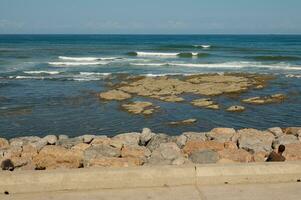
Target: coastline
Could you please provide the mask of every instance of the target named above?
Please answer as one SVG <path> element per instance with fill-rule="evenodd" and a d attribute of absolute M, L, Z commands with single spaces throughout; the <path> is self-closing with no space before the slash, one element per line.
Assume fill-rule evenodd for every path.
<path fill-rule="evenodd" d="M 159 166 L 169 165 L 182 166 L 193 164 L 226 163 L 239 163 L 264 162 L 269 153 L 276 149 L 281 144 L 286 146 L 285 156 L 287 161 L 294 161 L 301 160 L 301 127 L 295 127 L 283 128 L 275 127 L 262 131 L 254 129 L 243 129 L 237 130 L 230 128 L 216 128 L 208 132 L 185 132 L 178 136 L 171 136 L 161 133 L 153 133 L 150 129 L 145 128 L 140 132 L 135 132 L 119 134 L 113 137 L 108 137 L 104 135 L 84 135 L 79 137 L 71 138 L 65 135 L 49 135 L 43 138 L 33 136 L 8 139 L 0 138 L 0 160 L 11 159 L 15 166 L 15 170 L 43 170 L 64 168 L 68 169 L 73 168 L 108 167 Z"/>

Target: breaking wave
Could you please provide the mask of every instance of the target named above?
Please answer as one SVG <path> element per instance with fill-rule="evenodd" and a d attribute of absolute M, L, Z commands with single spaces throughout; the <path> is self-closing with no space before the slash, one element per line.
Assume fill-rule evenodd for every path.
<path fill-rule="evenodd" d="M 46 74 L 55 75 L 61 73 L 58 71 L 24 71 L 25 74 Z"/>
<path fill-rule="evenodd" d="M 77 62 L 86 61 L 96 61 L 107 60 L 111 60 L 120 59 L 117 57 L 73 57 L 59 56 L 58 58 L 62 60 L 77 61 Z"/>
<path fill-rule="evenodd" d="M 192 52 L 175 52 L 171 53 L 155 52 L 130 52 L 126 55 L 133 56 L 151 57 L 188 57 L 186 58 L 193 57 L 200 57 L 206 56 L 210 55 L 206 53 Z"/>
<path fill-rule="evenodd" d="M 99 61 L 95 62 L 48 62 L 49 65 L 60 66 L 75 66 L 90 65 L 104 65 L 108 64 L 108 62 L 102 61 Z"/>

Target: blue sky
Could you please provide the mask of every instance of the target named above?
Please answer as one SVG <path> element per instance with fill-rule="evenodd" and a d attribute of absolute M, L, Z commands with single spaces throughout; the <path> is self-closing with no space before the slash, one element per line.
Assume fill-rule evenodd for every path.
<path fill-rule="evenodd" d="M 15 33 L 19 34 L 26 33 L 32 33 L 36 34 L 41 33 L 54 33 L 101 34 L 111 33 L 132 34 L 201 34 L 252 34 L 256 33 L 261 34 L 301 34 L 301 0 L 0 0 L 0 34 L 11 33 Z"/>

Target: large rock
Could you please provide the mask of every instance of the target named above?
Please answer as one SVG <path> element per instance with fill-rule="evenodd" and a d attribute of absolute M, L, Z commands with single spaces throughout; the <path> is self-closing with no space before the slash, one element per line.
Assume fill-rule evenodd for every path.
<path fill-rule="evenodd" d="M 61 146 L 65 148 L 70 149 L 74 146 L 80 143 L 82 143 L 82 139 L 81 139 L 77 137 L 78 138 L 74 138 L 64 139 L 58 140 L 57 145 Z"/>
<path fill-rule="evenodd" d="M 112 91 L 104 92 L 100 93 L 99 96 L 101 98 L 105 100 L 117 100 L 119 101 L 131 98 L 131 95 L 125 92 L 118 90 L 110 90 Z"/>
<path fill-rule="evenodd" d="M 283 135 L 277 138 L 277 139 L 273 141 L 273 148 L 276 149 L 277 149 L 279 145 L 283 145 L 292 144 L 300 143 L 299 138 L 294 135 Z"/>
<path fill-rule="evenodd" d="M 124 109 L 130 113 L 135 114 L 141 114 L 148 115 L 152 114 L 155 110 L 155 108 L 151 102 L 148 102 L 137 101 L 127 104 L 123 104 L 122 107 Z"/>
<path fill-rule="evenodd" d="M 183 148 L 185 145 L 187 141 L 187 137 L 184 135 L 179 135 L 181 136 L 177 136 L 176 139 L 176 144 L 177 144 L 179 148 Z"/>
<path fill-rule="evenodd" d="M 0 138 L 0 149 L 4 149 L 9 147 L 9 143 L 8 140 L 7 140 L 4 138 Z"/>
<path fill-rule="evenodd" d="M 259 97 L 253 97 L 241 100 L 245 103 L 253 104 L 258 105 L 268 104 L 273 103 L 279 103 L 284 101 L 286 97 L 284 94 L 272 94 L 274 95 Z"/>
<path fill-rule="evenodd" d="M 206 133 L 200 132 L 185 132 L 181 135 L 183 135 L 187 137 L 187 141 L 194 140 L 206 141 L 207 140 Z"/>
<path fill-rule="evenodd" d="M 268 131 L 272 133 L 275 137 L 279 137 L 283 135 L 284 134 L 282 129 L 279 127 L 272 127 L 274 128 L 269 128 Z"/>
<path fill-rule="evenodd" d="M 192 152 L 192 153 L 189 157 L 189 158 L 193 163 L 200 164 L 215 163 L 219 160 L 219 156 L 217 152 L 209 149 L 202 149 L 204 150 L 199 150 Z"/>
<path fill-rule="evenodd" d="M 152 132 L 151 129 L 147 128 L 143 128 L 142 133 L 140 135 L 140 144 L 144 146 L 150 141 L 155 134 L 155 133 Z"/>
<path fill-rule="evenodd" d="M 136 158 L 129 157 L 125 158 L 107 157 L 99 157 L 101 158 L 92 159 L 88 161 L 85 163 L 85 167 L 130 167 L 142 165 L 143 163 L 140 159 Z"/>
<path fill-rule="evenodd" d="M 195 106 L 200 107 L 211 109 L 219 109 L 219 105 L 214 102 L 209 98 L 200 98 L 202 99 L 197 99 L 192 101 L 191 104 Z"/>
<path fill-rule="evenodd" d="M 130 146 L 124 146 L 121 151 L 121 157 L 130 157 L 144 159 L 150 157 L 151 153 L 150 150 L 143 146 L 132 147 Z"/>
<path fill-rule="evenodd" d="M 274 135 L 272 133 L 265 131 L 261 131 L 254 129 L 243 129 L 238 131 L 240 135 L 240 139 L 239 137 L 238 142 L 239 148 L 241 148 L 253 153 L 264 151 L 264 152 L 268 152 L 272 151 L 272 143 L 274 139 Z"/>
<path fill-rule="evenodd" d="M 83 143 L 90 144 L 93 140 L 94 139 L 98 136 L 94 135 L 86 134 L 87 135 L 83 135 L 78 138 L 81 139 Z"/>
<path fill-rule="evenodd" d="M 115 148 L 109 145 L 101 144 L 102 145 L 92 146 L 88 148 L 84 151 L 84 157 L 85 161 L 96 158 L 103 157 L 119 157 L 121 156 L 121 152 L 120 149 Z"/>
<path fill-rule="evenodd" d="M 181 151 L 177 145 L 177 144 L 170 142 L 168 143 L 161 143 L 160 146 L 153 151 L 151 156 L 148 160 L 148 164 L 157 165 L 165 165 L 172 164 L 172 162 L 176 160 L 184 157 L 184 156 L 181 152 Z M 177 164 L 178 162 L 178 161 L 174 163 Z"/>
<path fill-rule="evenodd" d="M 27 137 L 22 137 L 14 138 L 9 140 L 10 146 L 17 146 L 22 147 L 22 146 L 30 143 L 33 144 L 31 143 L 36 143 L 40 141 L 41 139 L 40 137 L 34 136 L 25 136 Z"/>
<path fill-rule="evenodd" d="M 301 160 L 301 150 L 300 152 L 301 147 L 301 143 L 297 143 L 295 144 L 290 144 L 286 145 L 286 149 L 284 153 L 284 155 L 287 161 L 294 161 Z"/>
<path fill-rule="evenodd" d="M 176 121 L 170 122 L 167 124 L 172 125 L 190 125 L 197 122 L 197 119 L 190 118 L 192 119 L 181 120 L 183 121 Z"/>
<path fill-rule="evenodd" d="M 135 146 L 139 145 L 140 137 L 140 133 L 133 132 L 131 133 L 125 133 L 117 135 L 114 137 L 113 138 L 113 139 L 117 139 L 123 141 L 124 145 L 131 146 Z"/>
<path fill-rule="evenodd" d="M 192 141 L 188 141 L 183 149 L 183 152 L 186 154 L 191 155 L 193 152 L 203 150 L 209 150 L 220 151 L 224 149 L 224 145 L 225 144 L 214 141 L 206 141 L 194 140 L 190 140 Z"/>
<path fill-rule="evenodd" d="M 48 135 L 44 137 L 43 140 L 48 141 L 46 142 L 50 145 L 55 145 L 56 144 L 58 139 L 57 140 L 57 136 L 53 135 Z"/>
<path fill-rule="evenodd" d="M 242 149 L 225 149 L 223 150 L 218 152 L 220 160 L 221 159 L 225 159 L 230 160 L 236 162 L 244 162 L 244 163 L 248 162 L 252 162 L 253 160 L 253 155 L 248 152 Z"/>
<path fill-rule="evenodd" d="M 169 136 L 165 134 L 158 134 L 154 135 L 150 141 L 148 143 L 146 147 L 151 151 L 153 151 L 160 146 L 161 143 L 166 143 L 170 141 L 171 140 Z"/>
<path fill-rule="evenodd" d="M 287 134 L 295 135 L 296 136 L 300 137 L 301 135 L 301 127 L 290 127 L 285 129 L 284 128 L 284 133 Z"/>
<path fill-rule="evenodd" d="M 214 128 L 214 129 L 207 133 L 206 135 L 210 141 L 211 140 L 212 140 L 223 143 L 223 142 L 227 142 L 232 140 L 232 138 L 236 133 L 235 129 L 231 128 Z"/>
<path fill-rule="evenodd" d="M 82 152 L 73 150 L 69 150 L 63 147 L 59 146 L 45 146 L 33 160 L 36 165 L 38 169 L 45 169 L 66 168 L 78 168 L 82 166 L 83 156 Z"/>
<path fill-rule="evenodd" d="M 227 109 L 228 112 L 241 112 L 245 111 L 245 107 L 243 106 L 237 105 L 233 105 L 235 106 L 231 106 L 228 108 Z"/>

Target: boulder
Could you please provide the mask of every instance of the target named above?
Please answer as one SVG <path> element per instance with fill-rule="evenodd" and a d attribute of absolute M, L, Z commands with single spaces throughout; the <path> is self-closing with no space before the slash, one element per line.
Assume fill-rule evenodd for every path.
<path fill-rule="evenodd" d="M 273 148 L 276 149 L 277 149 L 279 145 L 283 145 L 292 144 L 300 143 L 299 138 L 294 135 L 283 135 L 277 138 L 277 139 L 273 141 Z"/>
<path fill-rule="evenodd" d="M 133 132 L 131 133 L 125 133 L 114 136 L 113 139 L 117 139 L 123 141 L 124 145 L 131 146 L 137 146 L 139 145 L 140 137 L 140 133 Z"/>
<path fill-rule="evenodd" d="M 64 135 L 62 134 L 58 136 L 58 140 L 65 140 L 69 138 L 69 136 L 68 135 Z"/>
<path fill-rule="evenodd" d="M 194 163 L 198 164 L 202 164 L 217 163 L 218 159 L 219 161 L 219 156 L 217 152 L 209 149 L 201 149 L 203 150 L 199 150 L 192 152 L 192 153 L 189 157 L 190 160 Z"/>
<path fill-rule="evenodd" d="M 206 134 L 207 138 L 210 140 L 212 140 L 223 143 L 226 142 L 231 141 L 233 136 L 234 136 L 236 132 L 235 129 L 231 128 L 214 128 L 214 129 L 207 133 Z"/>
<path fill-rule="evenodd" d="M 101 99 L 108 100 L 117 100 L 119 101 L 131 98 L 131 95 L 125 92 L 118 90 L 110 90 L 112 91 L 104 92 L 100 93 L 99 96 Z"/>
<path fill-rule="evenodd" d="M 124 109 L 130 113 L 135 114 L 143 114 L 147 115 L 152 114 L 155 110 L 152 103 L 150 102 L 135 101 L 135 102 L 127 104 L 123 104 L 122 107 Z"/>
<path fill-rule="evenodd" d="M 225 149 L 223 150 L 218 152 L 219 158 L 221 159 L 225 159 L 230 160 L 236 162 L 240 162 L 245 163 L 252 162 L 253 160 L 253 155 L 248 152 L 242 149 Z"/>
<path fill-rule="evenodd" d="M 229 141 L 227 142 L 225 142 L 224 145 L 225 149 L 231 149 L 235 150 L 238 149 L 237 144 L 235 142 Z"/>
<path fill-rule="evenodd" d="M 168 143 L 161 143 L 160 146 L 153 151 L 150 158 L 148 160 L 148 164 L 155 165 L 167 165 L 172 164 L 172 162 L 180 158 L 183 158 L 184 156 L 181 152 L 181 151 L 175 143 L 170 142 Z"/>
<path fill-rule="evenodd" d="M 96 139 L 96 136 L 94 135 L 85 134 L 87 135 L 83 135 L 79 137 L 82 141 L 83 143 L 90 144 L 95 137 Z"/>
<path fill-rule="evenodd" d="M 91 145 L 86 143 L 81 143 L 77 144 L 74 146 L 70 148 L 73 150 L 84 151 L 90 147 L 91 147 Z"/>
<path fill-rule="evenodd" d="M 53 135 L 48 135 L 44 137 L 43 140 L 48 141 L 46 142 L 50 145 L 55 145 L 57 142 L 57 136 Z"/>
<path fill-rule="evenodd" d="M 170 141 L 171 140 L 169 136 L 165 134 L 158 134 L 154 135 L 150 141 L 148 143 L 146 147 L 151 151 L 153 151 L 160 146 L 161 143 L 166 143 Z"/>
<path fill-rule="evenodd" d="M 82 152 L 73 150 L 70 150 L 60 146 L 56 146 L 50 145 L 52 146 L 46 146 L 40 151 L 38 155 L 34 157 L 33 161 L 36 165 L 38 169 L 47 169 L 66 168 L 78 168 L 82 166 L 83 156 Z"/>
<path fill-rule="evenodd" d="M 121 156 L 121 152 L 120 149 L 115 148 L 109 145 L 101 144 L 100 145 L 94 146 L 92 146 L 88 148 L 84 151 L 84 159 L 85 161 L 96 158 L 103 157 L 119 157 Z"/>
<path fill-rule="evenodd" d="M 180 121 L 169 122 L 168 124 L 171 125 L 189 125 L 197 122 L 197 119 L 188 119 Z"/>
<path fill-rule="evenodd" d="M 97 158 L 89 160 L 85 163 L 85 167 L 130 167 L 142 165 L 143 163 L 140 159 L 136 158 L 129 157 L 125 158 L 107 157 L 100 157 L 98 158 Z"/>
<path fill-rule="evenodd" d="M 228 112 L 241 112 L 245 111 L 245 107 L 244 106 L 234 105 L 235 106 L 231 106 L 228 108 L 227 109 Z"/>
<path fill-rule="evenodd" d="M 268 157 L 269 154 L 266 152 L 258 152 L 254 154 L 253 155 L 253 161 L 256 162 L 265 162 L 267 157 Z"/>
<path fill-rule="evenodd" d="M 183 152 L 186 154 L 191 155 L 193 152 L 203 150 L 209 150 L 220 151 L 224 149 L 224 143 L 222 143 L 214 141 L 204 141 L 196 140 L 192 140 L 187 142 L 183 149 Z"/>
<path fill-rule="evenodd" d="M 210 98 L 200 98 L 202 99 L 197 99 L 192 101 L 191 104 L 195 106 L 200 107 L 212 109 L 219 109 L 219 106 L 213 102 Z"/>
<path fill-rule="evenodd" d="M 70 149 L 74 146 L 80 143 L 82 143 L 82 139 L 81 139 L 77 137 L 78 138 L 74 138 L 64 139 L 58 140 L 57 145 L 60 146 L 64 147 L 65 148 Z"/>
<path fill-rule="evenodd" d="M 274 128 L 269 128 L 268 131 L 272 133 L 275 137 L 279 137 L 283 135 L 284 134 L 281 128 L 279 127 L 272 127 Z"/>
<path fill-rule="evenodd" d="M 294 161 L 301 160 L 301 150 L 300 152 L 301 147 L 301 143 L 297 143 L 295 144 L 290 144 L 286 145 L 286 149 L 284 153 L 284 155 L 287 161 Z"/>
<path fill-rule="evenodd" d="M 176 144 L 177 144 L 179 148 L 183 148 L 185 145 L 187 141 L 187 137 L 184 135 L 179 135 L 181 136 L 177 136 L 176 139 Z"/>
<path fill-rule="evenodd" d="M 22 137 L 14 138 L 9 140 L 10 146 L 17 146 L 22 147 L 24 145 L 31 143 L 35 143 L 40 141 L 41 139 L 40 137 L 34 136 L 25 136 L 27 137 Z"/>
<path fill-rule="evenodd" d="M 183 135 L 187 137 L 187 141 L 194 140 L 206 141 L 207 140 L 206 133 L 200 132 L 185 132 L 181 135 Z"/>
<path fill-rule="evenodd" d="M 130 146 L 124 146 L 121 151 L 121 157 L 125 157 L 123 158 L 130 157 L 144 159 L 150 157 L 151 153 L 150 150 L 143 146 L 132 147 Z"/>
<path fill-rule="evenodd" d="M 22 150 L 21 157 L 26 158 L 29 160 L 32 160 L 36 155 L 37 157 L 39 149 L 35 146 L 31 144 L 26 144 L 28 145 L 24 145 L 22 148 Z"/>
<path fill-rule="evenodd" d="M 150 141 L 155 134 L 155 133 L 152 132 L 151 129 L 147 128 L 143 128 L 142 133 L 140 135 L 140 144 L 144 146 Z"/>
<path fill-rule="evenodd" d="M 290 127 L 285 129 L 284 128 L 284 133 L 287 134 L 294 135 L 298 137 L 300 137 L 301 135 L 301 127 Z"/>
<path fill-rule="evenodd" d="M 284 94 L 273 94 L 273 95 L 261 97 L 253 97 L 242 100 L 245 103 L 259 105 L 274 103 L 280 103 L 284 101 L 286 97 Z"/>
<path fill-rule="evenodd" d="M 263 151 L 264 152 L 271 152 L 272 150 L 272 143 L 274 139 L 274 135 L 272 133 L 265 131 L 261 131 L 254 129 L 243 129 L 238 131 L 240 135 L 240 137 L 238 140 L 238 144 L 239 148 L 244 149 L 250 152 L 254 153 Z"/>
<path fill-rule="evenodd" d="M 7 140 L 4 138 L 0 138 L 0 149 L 4 149 L 9 147 L 9 143 L 8 140 Z"/>

